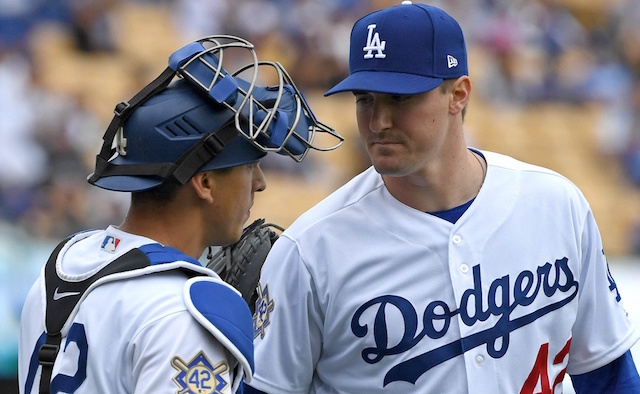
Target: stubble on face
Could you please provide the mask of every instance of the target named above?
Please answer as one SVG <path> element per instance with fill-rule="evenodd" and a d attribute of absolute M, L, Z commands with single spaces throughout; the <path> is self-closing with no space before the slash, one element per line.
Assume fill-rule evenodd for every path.
<path fill-rule="evenodd" d="M 398 177 L 402 177 L 422 172 L 443 147 L 446 143 L 446 118 L 448 113 L 446 96 L 438 88 L 432 91 L 410 96 L 398 96 L 371 94 L 364 94 L 358 117 L 358 123 L 361 139 L 376 171 L 383 175 Z"/>

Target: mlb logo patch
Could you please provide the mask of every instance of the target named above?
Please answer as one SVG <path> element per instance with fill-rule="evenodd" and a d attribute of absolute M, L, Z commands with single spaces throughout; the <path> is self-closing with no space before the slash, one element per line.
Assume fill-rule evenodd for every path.
<path fill-rule="evenodd" d="M 115 252 L 121 240 L 118 238 L 111 236 L 106 236 L 102 244 L 101 249 L 108 252 L 113 253 Z"/>

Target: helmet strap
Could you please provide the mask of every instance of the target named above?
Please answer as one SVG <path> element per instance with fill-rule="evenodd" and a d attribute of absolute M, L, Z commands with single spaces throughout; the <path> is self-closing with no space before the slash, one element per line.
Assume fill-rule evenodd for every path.
<path fill-rule="evenodd" d="M 200 168 L 222 152 L 225 146 L 229 141 L 237 136 L 238 132 L 235 127 L 227 126 L 215 133 L 210 133 L 206 134 L 186 152 L 185 152 L 175 164 L 170 162 L 162 163 L 142 163 L 126 165 L 114 165 L 104 158 L 99 155 L 97 158 L 95 174 L 99 174 L 99 177 L 118 176 L 137 176 L 141 175 L 150 176 L 157 176 L 161 178 L 166 179 L 172 176 L 181 184 L 186 184 L 193 175 L 197 173 Z"/>
<path fill-rule="evenodd" d="M 103 138 L 103 145 L 101 150 L 96 159 L 96 167 L 94 173 L 90 175 L 88 179 L 89 183 L 93 184 L 101 177 L 105 175 L 105 171 L 110 167 L 109 160 L 114 155 L 113 142 L 116 134 L 122 127 L 133 111 L 135 109 L 154 95 L 167 87 L 177 73 L 171 67 L 167 67 L 158 77 L 141 90 L 128 101 L 120 102 L 114 109 L 115 114 L 107 129 Z"/>
<path fill-rule="evenodd" d="M 228 125 L 216 132 L 207 134 L 202 138 L 181 157 L 177 162 L 172 172 L 172 176 L 181 184 L 186 184 L 199 170 L 202 166 L 210 161 L 216 156 L 222 152 L 225 146 L 229 141 L 237 136 L 238 132 L 236 128 Z"/>

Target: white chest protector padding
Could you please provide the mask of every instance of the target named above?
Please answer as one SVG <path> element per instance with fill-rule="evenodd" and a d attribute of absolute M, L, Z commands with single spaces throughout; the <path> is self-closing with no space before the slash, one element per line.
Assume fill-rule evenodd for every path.
<path fill-rule="evenodd" d="M 184 300 L 187 308 L 197 321 L 205 327 L 238 360 L 240 369 L 236 376 L 240 377 L 244 374 L 245 382 L 250 382 L 254 368 L 253 349 L 253 330 L 251 313 L 248 306 L 238 291 L 220 279 L 211 277 L 193 277 L 186 282 L 184 289 Z M 232 393 L 236 391 L 241 379 L 234 379 L 232 386 Z"/>

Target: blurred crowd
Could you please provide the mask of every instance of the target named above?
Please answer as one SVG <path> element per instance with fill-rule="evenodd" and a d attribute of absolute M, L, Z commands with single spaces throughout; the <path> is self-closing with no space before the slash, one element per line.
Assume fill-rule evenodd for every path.
<path fill-rule="evenodd" d="M 29 42 L 31 32 L 41 23 L 56 23 L 69 34 L 77 52 L 106 54 L 117 53 L 122 38 L 115 12 L 124 0 L 0 0 L 0 142 L 7 153 L 0 155 L 0 221 L 21 227 L 34 236 L 60 238 L 80 228 L 101 226 L 122 214 L 127 198 L 93 193 L 83 180 L 91 171 L 92 159 L 106 124 L 83 101 L 83 95 L 71 96 L 39 86 Z M 571 7 L 558 0 L 445 0 L 428 2 L 445 9 L 460 21 L 467 38 L 476 91 L 482 100 L 507 105 L 525 105 L 538 102 L 560 101 L 572 103 L 599 102 L 607 111 L 597 137 L 602 154 L 616 157 L 624 168 L 629 182 L 640 186 L 640 2 L 631 0 L 600 2 L 587 0 L 567 2 Z M 326 89 L 347 73 L 348 37 L 353 20 L 370 11 L 396 2 L 369 0 L 238 0 L 230 1 L 186 0 L 146 1 L 171 11 L 174 32 L 185 42 L 213 33 L 235 34 L 246 38 L 269 57 L 281 61 L 302 89 Z M 116 103 L 104 103 L 109 109 Z M 128 0 L 140 4 L 145 0 Z"/>
<path fill-rule="evenodd" d="M 573 9 L 556 0 L 445 0 L 428 2 L 445 9 L 460 21 L 467 38 L 476 91 L 482 100 L 510 105 L 525 105 L 537 102 L 559 101 L 574 103 L 599 102 L 607 113 L 597 131 L 601 154 L 617 157 L 624 168 L 630 183 L 640 185 L 640 2 L 631 0 L 620 0 L 607 3 L 584 0 L 571 2 Z M 0 155 L 0 221 L 19 226 L 34 236 L 60 238 L 80 228 L 101 226 L 121 214 L 127 199 L 92 192 L 83 181 L 91 171 L 92 159 L 106 124 L 84 104 L 82 95 L 70 96 L 39 86 L 29 46 L 30 33 L 41 23 L 55 23 L 67 31 L 78 52 L 108 54 L 117 52 L 122 39 L 115 10 L 126 0 L 0 0 L 0 142 L 8 154 Z M 302 89 L 325 89 L 343 77 L 347 71 L 349 31 L 355 19 L 371 10 L 396 2 L 363 0 L 236 0 L 232 1 L 176 0 L 146 1 L 171 10 L 173 29 L 183 43 L 213 33 L 235 34 L 248 39 L 263 53 L 282 62 Z M 116 103 L 104 103 L 109 109 Z"/>
<path fill-rule="evenodd" d="M 165 8 L 171 16 L 171 29 L 182 44 L 209 34 L 235 34 L 252 41 L 267 58 L 281 62 L 302 90 L 325 90 L 347 74 L 349 35 L 354 20 L 370 11 L 400 2 L 383 0 L 58 0 L 0 0 L 0 144 L 4 152 L 0 157 L 0 246 L 0 288 L 14 287 L 9 265 L 20 264 L 14 259 L 27 259 L 39 250 L 28 247 L 36 240 L 56 240 L 82 229 L 115 223 L 123 216 L 128 203 L 128 196 L 117 193 L 105 193 L 87 186 L 85 178 L 92 171 L 93 161 L 108 121 L 94 112 L 83 95 L 70 95 L 39 84 L 39 73 L 30 41 L 32 32 L 42 23 L 53 24 L 68 34 L 76 52 L 104 56 L 118 53 L 123 38 L 116 12 L 123 3 L 139 3 Z M 623 169 L 628 183 L 640 188 L 640 2 L 633 0 L 600 1 L 590 0 L 436 0 L 423 2 L 441 7 L 460 21 L 466 36 L 476 93 L 480 99 L 500 105 L 521 106 L 543 102 L 598 103 L 604 110 L 603 122 L 596 128 L 600 154 L 615 158 Z M 15 329 L 22 303 L 0 303 L 0 321 L 8 322 L 6 316 L 13 316 Z M 16 244 L 28 246 L 12 254 Z M 640 240 L 631 252 L 640 254 Z M 142 87 L 141 83 L 130 92 L 129 97 Z M 25 290 L 13 293 L 21 300 Z M 0 348 L 0 376 L 3 367 Z M 114 103 L 103 103 L 113 109 Z"/>

